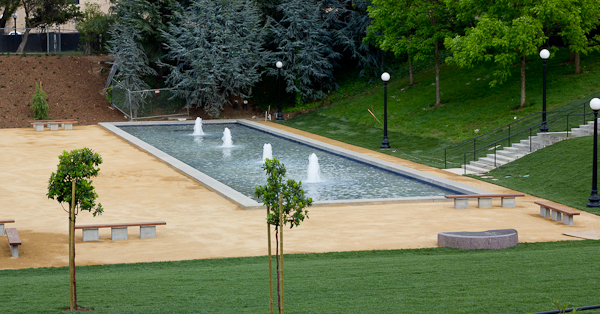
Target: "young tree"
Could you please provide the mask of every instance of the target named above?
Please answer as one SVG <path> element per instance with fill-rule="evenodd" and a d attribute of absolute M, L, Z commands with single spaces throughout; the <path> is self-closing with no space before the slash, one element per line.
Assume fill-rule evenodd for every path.
<path fill-rule="evenodd" d="M 453 36 L 453 26 L 454 16 L 443 0 L 401 0 L 397 1 L 373 0 L 373 6 L 369 7 L 368 11 L 373 21 L 367 30 L 382 38 L 375 40 L 383 50 L 390 50 L 397 54 L 410 53 L 414 60 L 425 60 L 432 57 L 435 59 L 436 81 L 436 100 L 435 105 L 441 105 L 440 76 L 440 59 L 439 54 L 444 38 Z"/>
<path fill-rule="evenodd" d="M 286 92 L 296 94 L 296 103 L 300 104 L 307 101 L 325 98 L 327 94 L 323 91 L 336 89 L 337 85 L 334 83 L 333 76 L 334 60 L 340 58 L 341 54 L 333 49 L 334 40 L 333 35 L 326 22 L 321 16 L 322 12 L 326 12 L 327 8 L 320 7 L 320 3 L 315 0 L 287 0 L 277 7 L 284 17 L 278 23 L 271 19 L 270 23 L 274 38 L 274 43 L 277 47 L 270 62 L 273 66 L 277 61 L 283 61 L 282 77 L 286 84 Z M 277 74 L 276 69 L 270 67 L 270 74 Z"/>
<path fill-rule="evenodd" d="M 493 72 L 495 79 L 490 81 L 490 86 L 505 82 L 510 74 L 510 67 L 520 60 L 521 66 L 521 95 L 520 108 L 524 107 L 526 102 L 525 75 L 527 56 L 537 53 L 538 49 L 545 41 L 547 37 L 544 33 L 542 21 L 532 14 L 532 8 L 527 1 L 515 0 L 513 1 L 491 1 L 481 7 L 482 14 L 478 19 L 474 27 L 468 28 L 465 36 L 458 36 L 446 39 L 445 45 L 453 52 L 453 56 L 446 60 L 462 67 L 469 67 L 479 62 L 492 61 L 500 65 L 500 69 Z"/>
<path fill-rule="evenodd" d="M 272 299 L 271 238 L 270 234 L 271 226 L 275 227 L 277 277 L 278 297 L 279 313 L 283 313 L 284 306 L 283 271 L 283 226 L 289 223 L 291 228 L 298 225 L 303 221 L 305 217 L 308 218 L 308 211 L 304 209 L 312 205 L 312 198 L 307 198 L 302 190 L 301 183 L 289 178 L 288 182 L 283 182 L 286 172 L 285 166 L 276 159 L 267 159 L 262 168 L 266 171 L 267 177 L 267 184 L 263 186 L 255 186 L 255 195 L 262 200 L 267 208 L 269 271 L 270 307 L 272 314 Z M 280 236 L 278 240 L 278 232 L 280 232 Z"/>
<path fill-rule="evenodd" d="M 111 36 L 109 43 L 109 55 L 114 58 L 114 64 L 118 70 L 114 77 L 117 82 L 118 87 L 132 91 L 143 91 L 151 87 L 141 79 L 146 75 L 157 75 L 156 71 L 150 67 L 142 46 L 139 41 L 141 37 L 138 30 L 130 23 L 125 19 L 122 20 L 113 24 L 112 28 L 109 32 Z M 137 116 L 138 109 L 143 105 L 145 92 L 137 93 L 129 100 L 134 116 Z"/>
<path fill-rule="evenodd" d="M 176 13 L 178 23 L 170 25 L 168 32 L 161 32 L 166 41 L 165 46 L 168 53 L 166 57 L 177 62 L 176 66 L 164 63 L 158 64 L 171 69 L 166 81 L 176 90 L 174 94 L 187 100 L 187 105 L 200 107 L 216 118 L 225 104 L 230 103 L 229 99 L 231 95 L 247 98 L 251 96 L 253 85 L 261 78 L 260 66 L 267 55 L 263 48 L 265 34 L 260 25 L 260 15 L 253 0 L 194 0 L 183 14 Z"/>
<path fill-rule="evenodd" d="M 35 120 L 49 119 L 48 112 L 49 108 L 48 104 L 46 100 L 47 94 L 42 90 L 41 81 L 39 85 L 36 81 L 36 90 L 33 97 L 32 102 L 33 115 Z"/>
<path fill-rule="evenodd" d="M 81 211 L 89 211 L 95 216 L 102 213 L 103 209 L 100 203 L 96 206 L 95 202 L 97 195 L 90 179 L 97 176 L 99 171 L 98 165 L 102 163 L 101 157 L 88 148 L 74 150 L 70 152 L 64 151 L 59 157 L 59 162 L 57 171 L 50 176 L 47 194 L 48 198 L 57 200 L 62 205 L 65 203 L 70 206 L 68 211 L 69 215 L 69 262 L 70 284 L 70 311 L 78 310 L 77 301 L 75 271 L 75 222 L 77 214 Z"/>
<path fill-rule="evenodd" d="M 75 2 L 71 0 L 21 0 L 21 5 L 24 9 L 25 13 L 25 23 L 26 29 L 22 41 L 17 50 L 17 53 L 23 53 L 31 29 L 38 27 L 49 27 L 55 25 L 63 24 L 70 20 L 74 19 L 80 15 L 79 8 Z"/>

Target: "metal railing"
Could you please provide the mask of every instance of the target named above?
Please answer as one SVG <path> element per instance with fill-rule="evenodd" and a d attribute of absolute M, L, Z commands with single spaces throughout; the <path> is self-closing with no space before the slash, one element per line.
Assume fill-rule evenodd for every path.
<path fill-rule="evenodd" d="M 536 112 L 527 116 L 460 143 L 456 145 L 444 148 L 444 168 L 448 168 L 448 163 L 466 165 L 467 163 L 467 158 L 472 156 L 472 160 L 476 161 L 479 153 L 485 150 L 489 151 L 494 150 L 494 158 L 496 158 L 496 151 L 505 147 L 510 147 L 513 143 L 517 143 L 524 139 L 530 139 L 539 130 L 539 126 L 542 124 L 541 119 L 542 112 Z M 585 123 L 590 120 L 588 116 L 594 117 L 592 110 L 588 108 L 589 100 L 563 110 L 546 111 L 547 117 L 546 122 L 551 132 L 566 132 L 566 136 L 568 136 L 570 129 Z M 530 150 L 532 149 L 530 140 Z"/>
<path fill-rule="evenodd" d="M 174 97 L 172 88 L 153 89 L 134 91 L 121 87 L 114 79 L 111 85 L 107 90 L 112 106 L 120 111 L 131 120 L 183 116 L 181 115 L 189 116 L 189 107 L 185 106 L 185 101 Z"/>

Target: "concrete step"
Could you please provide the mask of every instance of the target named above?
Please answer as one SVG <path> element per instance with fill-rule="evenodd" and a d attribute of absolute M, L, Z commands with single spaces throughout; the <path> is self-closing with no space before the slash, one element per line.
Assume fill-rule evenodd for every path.
<path fill-rule="evenodd" d="M 469 162 L 469 165 L 479 168 L 484 169 L 487 171 L 491 170 L 495 168 L 492 164 L 485 162 L 479 161 L 473 161 Z"/>
<path fill-rule="evenodd" d="M 526 152 L 522 152 L 511 147 L 506 147 L 505 149 L 496 151 L 497 155 L 509 158 L 514 160 L 522 157 L 526 155 Z"/>
<path fill-rule="evenodd" d="M 512 145 L 512 147 L 528 153 L 536 151 L 538 148 L 534 147 L 536 146 L 531 146 L 531 151 L 529 143 L 525 144 L 521 143 L 516 143 Z"/>
<path fill-rule="evenodd" d="M 465 169 L 466 167 L 467 171 L 478 173 L 485 173 L 492 169 L 490 169 L 482 168 L 468 164 L 466 165 L 462 165 L 461 168 L 464 169 Z"/>
<path fill-rule="evenodd" d="M 495 155 L 493 154 L 487 154 L 487 157 L 491 159 L 495 159 L 504 163 L 508 163 L 513 161 L 517 159 L 518 158 L 511 155 L 506 155 L 499 153 L 504 151 L 497 151 Z"/>
<path fill-rule="evenodd" d="M 571 134 L 576 137 L 586 136 L 590 136 L 593 135 L 593 127 L 591 128 L 574 128 L 571 130 Z"/>
<path fill-rule="evenodd" d="M 532 150 L 535 150 L 543 148 L 552 144 L 547 144 L 537 141 L 531 141 L 531 145 L 529 140 L 522 140 L 521 139 L 520 144 L 526 145 L 527 147 L 531 147 Z M 513 144 L 513 148 L 516 145 L 518 144 Z"/>
<path fill-rule="evenodd" d="M 528 154 L 529 152 L 527 148 L 527 150 L 520 147 L 515 147 L 514 145 L 521 145 L 520 143 L 518 144 L 514 144 L 510 147 L 505 147 L 504 150 L 506 152 L 523 155 L 523 156 Z"/>
<path fill-rule="evenodd" d="M 492 157 L 483 157 L 478 159 L 478 162 L 488 164 L 492 166 L 493 167 L 495 167 L 503 165 L 509 162 L 509 161 L 499 159 L 499 158 L 494 159 L 494 158 L 493 154 Z"/>

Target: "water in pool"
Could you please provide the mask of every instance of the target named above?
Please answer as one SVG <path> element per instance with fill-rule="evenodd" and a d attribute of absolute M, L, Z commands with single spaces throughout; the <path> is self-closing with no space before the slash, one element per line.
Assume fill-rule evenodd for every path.
<path fill-rule="evenodd" d="M 307 195 L 316 201 L 335 200 L 388 198 L 429 196 L 437 196 L 456 193 L 446 189 L 330 153 L 238 124 L 202 124 L 203 135 L 194 135 L 194 125 L 128 126 L 121 126 L 120 128 L 196 169 L 251 198 L 257 200 L 254 194 L 254 186 L 266 184 L 266 173 L 261 168 L 265 151 L 265 144 L 270 144 L 269 153 L 283 163 L 287 170 L 286 178 L 302 181 L 302 185 Z M 311 167 L 313 173 L 309 176 L 309 159 L 313 159 Z M 318 173 L 314 175 L 316 159 L 318 162 Z"/>

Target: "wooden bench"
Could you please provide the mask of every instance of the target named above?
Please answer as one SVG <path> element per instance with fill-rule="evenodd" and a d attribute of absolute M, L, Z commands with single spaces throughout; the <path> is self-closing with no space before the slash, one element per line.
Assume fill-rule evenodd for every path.
<path fill-rule="evenodd" d="M 6 233 L 11 251 L 12 257 L 19 257 L 18 246 L 21 245 L 21 241 L 16 228 L 6 228 Z"/>
<path fill-rule="evenodd" d="M 5 235 L 5 228 L 4 224 L 7 223 L 13 223 L 16 221 L 12 219 L 8 219 L 6 220 L 0 220 L 0 235 L 3 236 Z"/>
<path fill-rule="evenodd" d="M 166 225 L 166 222 L 162 221 L 156 221 L 154 222 L 124 223 L 104 224 L 82 225 L 76 225 L 74 229 L 82 229 L 82 237 L 83 241 L 99 241 L 99 228 L 111 228 L 111 238 L 113 241 L 120 240 L 127 240 L 128 238 L 127 227 L 134 226 L 140 226 L 140 238 L 156 238 L 156 225 Z"/>
<path fill-rule="evenodd" d="M 28 122 L 37 130 L 35 131 L 43 131 L 44 129 L 44 125 L 48 125 L 51 131 L 52 130 L 58 130 L 58 125 L 61 124 L 61 128 L 62 127 L 66 130 L 70 130 L 73 128 L 73 124 L 77 124 L 79 122 L 73 119 L 59 119 L 57 120 L 33 120 Z"/>
<path fill-rule="evenodd" d="M 545 201 L 535 201 L 534 203 L 540 206 L 540 215 L 543 217 L 549 217 L 553 220 L 557 221 L 561 221 L 561 215 L 562 217 L 562 223 L 573 227 L 573 215 L 580 215 L 580 212 L 558 205 Z"/>
<path fill-rule="evenodd" d="M 508 208 L 514 208 L 516 205 L 515 197 L 524 197 L 524 194 L 491 194 L 487 195 L 483 194 L 477 195 L 446 195 L 445 198 L 454 199 L 454 209 L 467 209 L 469 199 L 478 198 L 478 208 L 492 208 L 492 198 L 501 198 L 501 206 Z"/>

